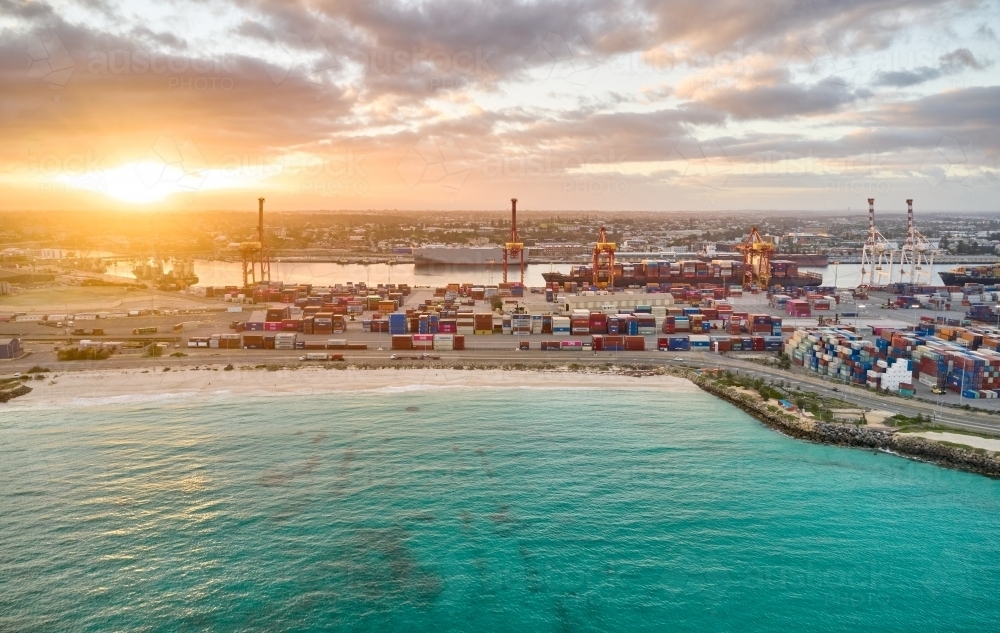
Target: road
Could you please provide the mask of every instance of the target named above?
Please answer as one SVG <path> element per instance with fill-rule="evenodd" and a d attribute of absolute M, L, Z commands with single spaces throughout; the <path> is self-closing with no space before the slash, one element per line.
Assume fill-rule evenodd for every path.
<path fill-rule="evenodd" d="M 590 353 L 519 351 L 511 347 L 495 347 L 451 352 L 433 352 L 442 356 L 441 360 L 403 361 L 397 362 L 418 365 L 441 366 L 464 362 L 488 363 L 492 362 L 536 364 L 546 363 L 561 364 L 575 363 L 586 366 L 613 363 L 660 365 L 682 368 L 719 368 L 756 376 L 773 381 L 781 381 L 818 394 L 843 400 L 866 410 L 881 410 L 913 417 L 919 414 L 933 418 L 936 423 L 955 428 L 1000 435 L 1000 418 L 973 411 L 961 411 L 924 402 L 881 395 L 850 385 L 834 385 L 816 376 L 779 369 L 731 356 L 697 352 L 670 353 L 656 352 L 608 352 Z M 185 356 L 152 359 L 121 355 L 94 362 L 57 362 L 51 350 L 40 351 L 6 366 L 11 371 L 24 371 L 35 364 L 62 372 L 89 369 L 131 368 L 136 366 L 181 367 L 211 364 L 232 364 L 236 366 L 298 363 L 303 351 L 243 350 L 168 348 L 167 353 L 184 352 Z M 393 352 L 387 348 L 380 350 L 334 352 L 344 354 L 348 362 L 390 362 L 389 357 Z"/>

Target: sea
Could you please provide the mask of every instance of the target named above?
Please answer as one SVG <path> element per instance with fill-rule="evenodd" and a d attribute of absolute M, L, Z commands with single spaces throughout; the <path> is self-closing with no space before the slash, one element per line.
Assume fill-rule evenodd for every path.
<path fill-rule="evenodd" d="M 220 395 L 0 411 L 0 631 L 789 631 L 997 631 L 1000 627 L 1000 482 L 888 454 L 811 444 L 782 436 L 708 393 L 651 389 L 433 388 L 402 384 L 388 389 L 309 396 Z"/>

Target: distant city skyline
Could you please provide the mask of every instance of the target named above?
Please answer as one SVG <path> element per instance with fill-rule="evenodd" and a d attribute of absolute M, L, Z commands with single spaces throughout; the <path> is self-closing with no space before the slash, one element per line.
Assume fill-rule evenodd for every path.
<path fill-rule="evenodd" d="M 0 0 L 0 210 L 248 210 L 264 195 L 269 212 L 324 210 L 499 210 L 517 196 L 522 211 L 781 211 L 866 212 L 865 199 L 874 196 L 879 213 L 900 214 L 911 197 L 918 212 L 996 212 L 1000 181 L 1000 9 L 991 2 L 843 2 L 837 3 L 633 2 L 610 0 L 564 0 L 535 4 L 475 3 L 442 0 L 414 3 L 260 2 L 73 2 Z"/>

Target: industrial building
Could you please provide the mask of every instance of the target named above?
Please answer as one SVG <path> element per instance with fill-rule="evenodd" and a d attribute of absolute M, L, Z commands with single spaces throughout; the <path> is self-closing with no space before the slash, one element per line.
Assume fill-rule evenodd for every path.
<path fill-rule="evenodd" d="M 20 339 L 16 338 L 4 338 L 0 340 L 0 360 L 7 360 L 20 357 L 23 353 L 23 348 Z"/>

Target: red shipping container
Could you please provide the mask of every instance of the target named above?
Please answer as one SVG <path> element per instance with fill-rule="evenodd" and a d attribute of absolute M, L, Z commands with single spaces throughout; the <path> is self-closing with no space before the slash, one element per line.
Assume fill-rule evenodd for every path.
<path fill-rule="evenodd" d="M 626 336 L 624 343 L 625 343 L 624 347 L 626 351 L 645 351 L 645 337 L 641 336 Z"/>
<path fill-rule="evenodd" d="M 465 335 L 456 334 L 454 337 L 454 341 L 453 348 L 456 351 L 461 351 L 465 349 Z"/>

